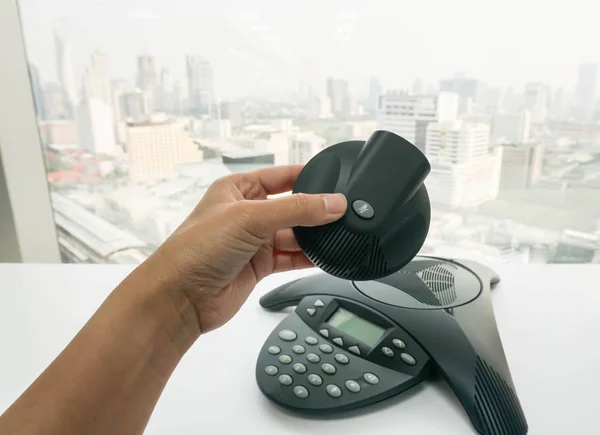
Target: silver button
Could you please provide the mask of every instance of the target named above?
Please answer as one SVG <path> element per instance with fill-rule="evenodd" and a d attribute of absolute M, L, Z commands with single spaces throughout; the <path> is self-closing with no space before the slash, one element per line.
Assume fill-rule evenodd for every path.
<path fill-rule="evenodd" d="M 265 373 L 270 376 L 273 376 L 277 374 L 278 373 L 278 369 L 276 366 L 270 365 L 265 368 Z"/>
<path fill-rule="evenodd" d="M 319 299 L 320 300 L 315 301 L 314 306 L 320 308 L 324 307 L 325 305 L 323 301 Z"/>
<path fill-rule="evenodd" d="M 312 308 L 309 308 L 305 311 L 307 311 L 308 315 L 312 317 L 313 316 L 316 314 L 316 309 Z"/>
<path fill-rule="evenodd" d="M 395 353 L 391 349 L 387 347 L 383 347 L 381 350 L 384 355 L 390 358 L 394 357 L 395 355 Z"/>
<path fill-rule="evenodd" d="M 327 329 L 323 329 L 318 332 L 323 336 L 327 338 L 329 338 L 329 331 Z"/>
<path fill-rule="evenodd" d="M 327 394 L 328 393 L 331 397 L 338 398 L 342 395 L 342 391 L 341 390 L 338 386 L 331 384 L 326 387 Z"/>
<path fill-rule="evenodd" d="M 301 386 L 295 386 L 293 390 L 294 393 L 298 398 L 303 399 L 307 398 L 309 394 L 307 389 L 305 387 Z"/>
<path fill-rule="evenodd" d="M 356 393 L 361 391 L 361 389 L 360 385 L 356 382 L 352 380 L 347 380 L 345 383 L 346 388 L 351 392 Z"/>
<path fill-rule="evenodd" d="M 379 378 L 375 375 L 371 373 L 366 373 L 363 375 L 363 379 L 368 383 L 372 385 L 375 385 L 379 383 Z"/>
<path fill-rule="evenodd" d="M 295 363 L 293 366 L 293 370 L 297 373 L 302 374 L 306 372 L 307 370 L 306 366 L 304 364 L 300 363 Z"/>
<path fill-rule="evenodd" d="M 324 363 L 321 367 L 323 371 L 324 372 L 328 374 L 332 375 L 336 373 L 336 369 L 333 365 L 328 363 Z"/>
<path fill-rule="evenodd" d="M 303 346 L 299 345 L 295 345 L 294 347 L 293 345 L 292 351 L 297 354 L 303 354 L 305 353 L 305 349 Z"/>
<path fill-rule="evenodd" d="M 285 341 L 292 341 L 296 339 L 297 337 L 296 333 L 292 331 L 288 330 L 283 330 L 279 332 L 279 338 Z"/>
<path fill-rule="evenodd" d="M 313 385 L 315 386 L 319 386 L 322 385 L 323 381 L 321 377 L 318 375 L 314 374 L 310 374 L 309 376 L 308 374 L 308 382 Z"/>
<path fill-rule="evenodd" d="M 398 339 L 393 339 L 392 342 L 395 347 L 399 349 L 403 349 L 407 347 L 406 346 L 404 342 L 402 340 Z"/>
<path fill-rule="evenodd" d="M 358 346 L 352 346 L 348 348 L 349 351 L 357 355 L 361 355 L 361 354 L 360 350 Z"/>
<path fill-rule="evenodd" d="M 289 364 L 293 361 L 292 360 L 291 356 L 287 355 L 280 355 L 279 358 L 278 357 L 280 363 L 285 364 Z"/>
<path fill-rule="evenodd" d="M 306 359 L 310 362 L 312 363 L 316 363 L 320 362 L 320 356 L 314 353 L 310 353 L 306 355 Z"/>
<path fill-rule="evenodd" d="M 415 358 L 411 355 L 407 353 L 402 353 L 400 356 L 403 361 L 407 364 L 411 365 L 415 365 L 416 363 L 416 362 Z"/>
<path fill-rule="evenodd" d="M 293 382 L 293 381 L 292 377 L 286 374 L 282 374 L 284 375 L 279 376 L 279 382 L 283 385 L 288 386 L 292 384 Z"/>
<path fill-rule="evenodd" d="M 334 357 L 337 362 L 341 364 L 348 364 L 349 360 L 349 359 L 346 355 L 337 353 Z"/>
<path fill-rule="evenodd" d="M 309 336 L 305 338 L 305 342 L 310 345 L 314 345 L 318 344 L 318 339 L 314 337 L 310 336 Z"/>
<path fill-rule="evenodd" d="M 334 338 L 332 341 L 336 344 L 340 346 L 343 346 L 344 344 L 342 338 L 337 337 L 339 338 Z"/>
<path fill-rule="evenodd" d="M 333 348 L 330 345 L 326 344 L 321 344 L 319 347 L 320 350 L 324 353 L 325 353 L 329 354 L 333 352 Z"/>
<path fill-rule="evenodd" d="M 281 351 L 280 347 L 276 346 L 270 346 L 268 349 L 269 354 L 274 355 L 276 355 L 280 353 Z"/>

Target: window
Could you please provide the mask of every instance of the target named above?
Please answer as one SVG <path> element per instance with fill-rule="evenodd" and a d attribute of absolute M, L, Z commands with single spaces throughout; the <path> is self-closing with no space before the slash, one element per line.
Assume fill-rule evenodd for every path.
<path fill-rule="evenodd" d="M 472 258 L 489 262 L 600 263 L 600 107 L 598 103 L 599 67 L 587 60 L 596 56 L 600 30 L 586 0 L 572 0 L 568 19 L 564 14 L 564 4 L 540 0 L 489 2 L 470 0 L 400 3 L 383 0 L 277 2 L 266 0 L 210 1 L 178 0 L 19 0 L 20 14 L 29 66 L 29 76 L 62 260 L 67 262 L 138 263 L 148 256 L 181 222 L 215 179 L 229 173 L 288 163 L 305 163 L 326 144 L 366 138 L 376 129 L 388 129 L 412 141 L 435 165 L 426 182 L 433 205 L 433 221 L 423 253 Z M 449 132 L 448 158 L 442 158 L 441 132 Z"/>

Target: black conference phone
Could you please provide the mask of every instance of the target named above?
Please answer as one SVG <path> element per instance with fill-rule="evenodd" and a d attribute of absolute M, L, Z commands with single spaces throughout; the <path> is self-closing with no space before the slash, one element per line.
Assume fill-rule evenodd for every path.
<path fill-rule="evenodd" d="M 490 296 L 491 287 L 500 281 L 497 274 L 481 264 L 471 261 L 412 255 L 406 260 L 393 261 L 406 257 L 407 253 L 386 256 L 386 244 L 378 241 L 389 235 L 383 215 L 383 225 L 370 228 L 368 235 L 358 242 L 351 236 L 361 230 L 347 221 L 311 230 L 313 234 L 296 236 L 307 256 L 327 272 L 292 281 L 264 295 L 259 302 L 267 310 L 278 310 L 294 306 L 296 310 L 284 318 L 267 339 L 259 354 L 256 367 L 257 384 L 264 395 L 280 406 L 305 414 L 330 414 L 362 408 L 401 393 L 438 372 L 445 379 L 464 408 L 476 430 L 483 435 L 525 435 L 529 428 L 515 389 L 495 321 Z M 404 218 L 404 224 L 387 225 L 394 231 L 414 231 L 420 228 L 422 233 L 412 234 L 413 243 L 407 243 L 409 251 L 424 240 L 429 220 L 428 201 L 423 202 L 424 186 L 416 186 L 408 196 L 396 204 L 396 208 L 412 204 L 413 217 Z M 350 207 L 348 212 L 358 216 L 364 201 L 370 206 L 369 214 L 372 218 L 380 208 L 373 205 L 368 196 L 356 198 L 345 189 L 349 204 L 361 200 L 360 207 Z M 399 137 L 384 132 L 383 142 L 398 144 Z M 384 153 L 379 132 L 379 154 Z M 353 169 L 348 169 L 345 176 L 352 178 Z M 410 206 L 403 212 L 410 216 Z M 353 240 L 354 245 L 343 244 Z"/>

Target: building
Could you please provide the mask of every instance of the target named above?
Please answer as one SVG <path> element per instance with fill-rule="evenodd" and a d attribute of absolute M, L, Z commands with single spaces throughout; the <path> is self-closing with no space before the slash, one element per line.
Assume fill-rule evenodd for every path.
<path fill-rule="evenodd" d="M 196 115 L 205 115 L 203 114 L 213 115 L 215 100 L 213 77 L 213 70 L 211 65 L 205 57 L 201 56 L 192 56 L 188 55 L 186 58 L 186 68 L 188 84 L 189 98 L 189 110 Z"/>
<path fill-rule="evenodd" d="M 138 66 L 137 81 L 138 87 L 146 96 L 149 102 L 150 112 L 154 111 L 156 102 L 155 101 L 158 82 L 154 57 L 147 55 L 140 55 L 138 58 Z"/>
<path fill-rule="evenodd" d="M 31 64 L 29 66 L 29 74 L 31 86 L 34 102 L 35 109 L 38 119 L 46 119 L 46 111 L 44 101 L 44 92 L 41 84 L 41 80 L 38 68 L 35 65 Z"/>
<path fill-rule="evenodd" d="M 77 128 L 75 121 L 67 120 L 52 120 L 50 121 L 41 121 L 39 124 L 39 129 L 41 140 L 44 145 L 74 146 L 78 143 Z"/>
<path fill-rule="evenodd" d="M 352 111 L 352 98 L 350 94 L 349 85 L 347 80 L 332 78 L 334 77 L 328 77 L 326 86 L 327 94 L 331 102 L 331 112 L 336 117 L 344 118 L 350 116 Z"/>
<path fill-rule="evenodd" d="M 580 119 L 585 120 L 589 120 L 593 113 L 594 107 L 596 102 L 598 82 L 598 64 L 593 63 L 580 64 L 575 96 L 576 100 L 576 116 Z"/>
<path fill-rule="evenodd" d="M 522 143 L 520 144 L 506 144 L 502 146 L 503 152 L 501 174 L 501 189 L 515 189 L 529 188 L 541 178 L 544 158 L 544 145 L 537 143 Z"/>
<path fill-rule="evenodd" d="M 99 100 L 83 100 L 77 108 L 76 117 L 79 147 L 95 154 L 115 155 L 117 151 L 112 113 L 109 105 Z"/>
<path fill-rule="evenodd" d="M 499 190 L 502 151 L 499 147 L 490 152 L 489 147 L 489 126 L 485 124 L 473 124 L 460 121 L 430 123 L 427 128 L 427 139 L 425 153 L 431 164 L 431 171 L 425 182 L 432 203 L 452 208 L 465 208 L 477 206 L 496 197 Z"/>
<path fill-rule="evenodd" d="M 147 121 L 127 124 L 127 134 L 126 149 L 130 166 L 130 178 L 136 182 L 152 179 L 168 179 L 177 176 L 176 170 L 179 165 L 201 161 L 203 157 L 202 151 L 195 145 L 184 123 L 162 117 L 155 116 Z"/>
<path fill-rule="evenodd" d="M 85 71 L 83 79 L 83 98 L 89 100 L 98 100 L 110 106 L 112 104 L 110 84 L 108 73 L 106 54 L 96 51 L 91 56 L 90 62 Z"/>
<path fill-rule="evenodd" d="M 492 128 L 492 135 L 496 143 L 525 143 L 529 141 L 531 133 L 531 116 L 529 111 L 525 110 L 518 113 L 499 113 L 493 116 L 491 128 Z"/>
<path fill-rule="evenodd" d="M 73 115 L 75 109 L 79 101 L 72 58 L 72 50 L 70 41 L 67 36 L 66 27 L 66 22 L 62 21 L 58 21 L 54 23 L 54 36 L 57 72 L 58 80 L 65 97 L 65 102 L 68 108 L 69 114 Z"/>
<path fill-rule="evenodd" d="M 329 119 L 333 117 L 331 101 L 330 97 L 324 96 L 317 96 L 311 100 L 309 107 L 310 108 L 309 113 L 310 118 L 317 119 Z"/>
<path fill-rule="evenodd" d="M 369 99 L 368 112 L 376 114 L 378 109 L 379 96 L 383 93 L 383 89 L 380 80 L 376 77 L 372 77 L 369 82 Z"/>
<path fill-rule="evenodd" d="M 151 97 L 149 93 L 136 88 L 135 90 L 120 94 L 119 99 L 119 107 L 120 119 L 130 122 L 140 122 L 148 118 L 151 114 L 152 109 L 151 106 Z"/>
<path fill-rule="evenodd" d="M 291 134 L 290 138 L 289 149 L 289 164 L 305 164 L 314 156 L 326 147 L 326 140 L 323 138 L 311 132 L 299 132 Z"/>
<path fill-rule="evenodd" d="M 529 111 L 531 116 L 531 124 L 542 124 L 546 119 L 551 102 L 551 89 L 545 84 L 537 82 L 531 82 L 526 84 L 524 96 L 524 109 Z"/>
<path fill-rule="evenodd" d="M 458 97 L 456 93 L 442 92 L 438 95 L 412 95 L 405 92 L 392 92 L 380 97 L 380 101 L 377 120 L 379 129 L 390 131 L 397 134 L 413 144 L 422 151 L 425 151 L 427 127 L 432 122 L 444 122 L 456 120 L 458 110 Z"/>
<path fill-rule="evenodd" d="M 457 94 L 459 97 L 459 106 L 458 108 L 459 114 L 471 113 L 474 105 L 480 104 L 484 93 L 484 87 L 482 81 L 459 74 L 452 78 L 440 80 L 439 92 L 449 92 Z"/>

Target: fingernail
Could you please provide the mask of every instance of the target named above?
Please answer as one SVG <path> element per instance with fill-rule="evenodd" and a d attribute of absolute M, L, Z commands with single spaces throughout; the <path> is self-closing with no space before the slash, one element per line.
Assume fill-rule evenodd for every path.
<path fill-rule="evenodd" d="M 328 214 L 338 214 L 346 212 L 347 202 L 345 196 L 341 194 L 331 194 L 324 196 L 324 201 L 326 210 Z"/>

